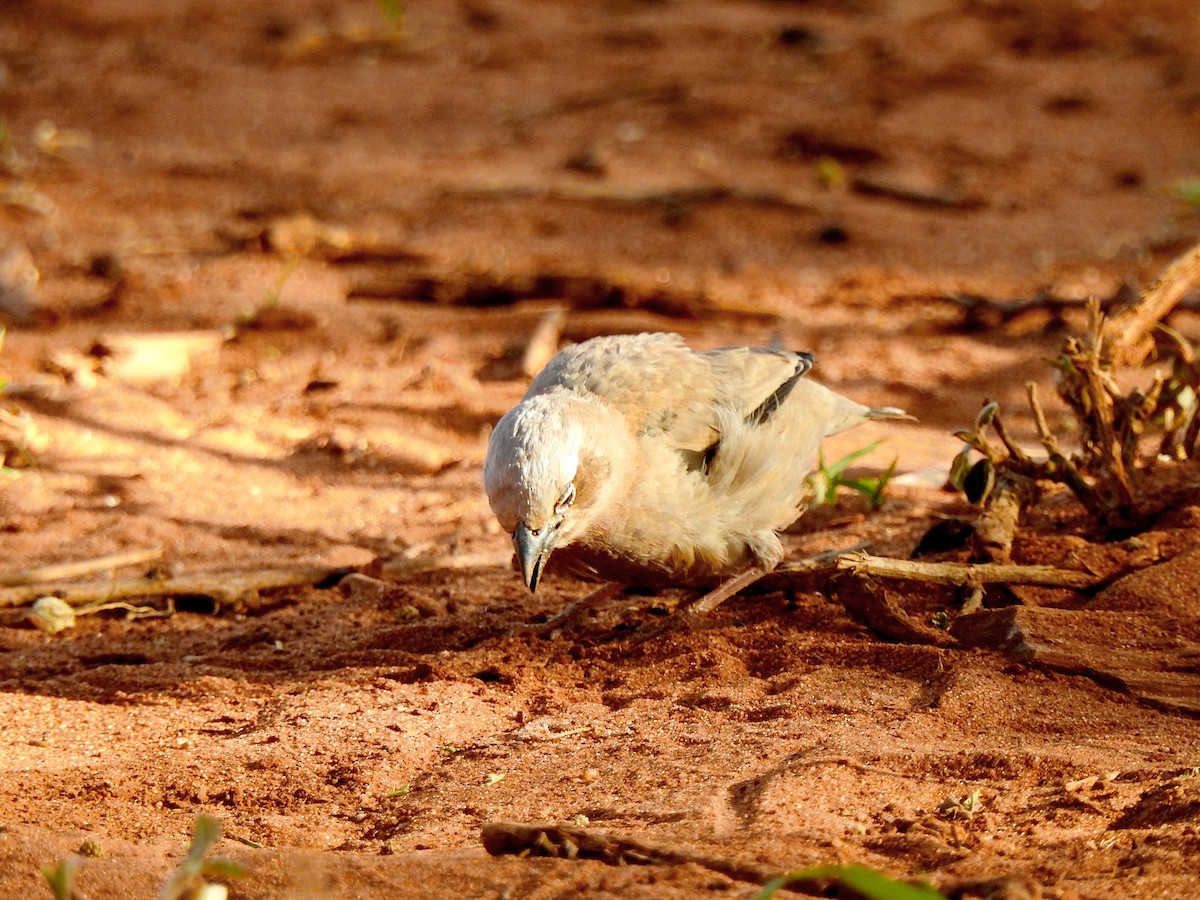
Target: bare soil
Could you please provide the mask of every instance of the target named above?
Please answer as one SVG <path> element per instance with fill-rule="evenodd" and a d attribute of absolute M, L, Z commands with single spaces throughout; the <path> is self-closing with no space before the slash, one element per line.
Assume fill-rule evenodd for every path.
<path fill-rule="evenodd" d="M 867 427 L 838 439 L 830 457 L 885 437 L 863 470 L 945 468 L 984 398 L 999 399 L 1028 440 L 1023 383 L 1053 387 L 1047 365 L 1090 294 L 1110 299 L 1145 286 L 1200 230 L 1171 185 L 1200 173 L 1200 10 L 1194 0 L 855 2 L 436 0 L 408 5 L 404 38 L 390 41 L 376 3 L 11 0 L 0 5 L 0 116 L 7 128 L 0 225 L 6 336 L 0 366 L 33 463 L 0 483 L 0 563 L 4 572 L 161 545 L 161 577 L 300 566 L 367 570 L 378 580 L 253 592 L 218 604 L 186 596 L 162 619 L 97 612 L 53 637 L 31 626 L 23 606 L 0 611 L 0 896 L 49 896 L 39 870 L 95 841 L 103 857 L 85 861 L 76 884 L 86 898 L 151 896 L 178 858 L 200 811 L 259 848 L 226 838 L 217 850 L 250 866 L 233 897 L 754 897 L 744 873 L 850 860 L 961 891 L 963 878 L 1007 878 L 1004 897 L 1192 898 L 1200 881 L 1200 656 L 1200 504 L 1172 509 L 1146 534 L 1109 542 L 1065 498 L 1043 503 L 1017 541 L 1016 560 L 1135 575 L 1091 599 L 1065 591 L 1025 591 L 1023 644 L 926 646 L 894 642 L 854 621 L 825 581 L 768 582 L 689 631 L 666 618 L 686 594 L 626 595 L 549 640 L 523 630 L 591 589 L 553 574 L 534 597 L 519 583 L 478 481 L 489 425 L 522 395 L 521 349 L 549 308 L 564 307 L 563 340 L 637 330 L 678 330 L 696 347 L 775 341 L 816 352 L 818 378 L 861 401 L 906 407 L 920 421 Z M 870 541 L 876 553 L 908 557 L 934 523 L 970 512 L 958 498 L 911 477 L 874 513 L 853 498 L 810 514 L 788 542 L 793 556 Z M 694 855 L 693 861 L 655 865 L 487 856 L 479 829 L 489 821 L 565 822 Z M 186 370 L 149 377 L 119 351 L 131 333 L 217 332 Z M 895 586 L 907 610 L 925 619 L 960 600 L 949 590 Z M 1184 308 L 1170 322 L 1195 341 L 1200 317 Z"/>

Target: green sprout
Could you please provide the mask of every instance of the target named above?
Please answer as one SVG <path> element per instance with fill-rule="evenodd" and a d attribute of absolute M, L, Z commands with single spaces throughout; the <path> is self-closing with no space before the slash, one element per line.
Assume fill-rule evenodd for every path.
<path fill-rule="evenodd" d="M 850 478 L 842 475 L 851 464 L 875 450 L 882 442 L 876 441 L 846 455 L 833 463 L 826 463 L 823 452 L 819 452 L 817 470 L 808 477 L 813 506 L 830 505 L 835 504 L 838 487 L 844 487 L 863 495 L 871 510 L 877 510 L 882 505 L 886 488 L 895 474 L 897 459 L 893 461 L 879 476 Z"/>
<path fill-rule="evenodd" d="M 862 895 L 867 900 L 945 900 L 944 895 L 931 887 L 899 881 L 865 866 L 851 864 L 836 866 L 817 866 L 791 872 L 768 882 L 755 900 L 770 900 L 777 891 L 797 882 L 805 882 L 831 880 Z"/>
<path fill-rule="evenodd" d="M 1179 198 L 1191 206 L 1200 206 L 1200 178 L 1181 179 L 1172 185 L 1172 192 Z"/>
<path fill-rule="evenodd" d="M 230 879 L 243 878 L 246 874 L 245 868 L 235 861 L 226 859 L 206 859 L 207 854 L 222 837 L 222 825 L 214 818 L 201 814 L 196 818 L 192 839 L 186 856 L 163 885 L 158 896 L 159 900 L 192 900 L 205 894 L 216 895 L 206 879 L 214 876 Z"/>
<path fill-rule="evenodd" d="M 78 857 L 73 857 L 60 861 L 57 865 L 44 867 L 42 872 L 50 888 L 55 900 L 75 900 L 76 896 L 73 887 L 74 875 L 83 861 Z"/>
<path fill-rule="evenodd" d="M 405 12 L 403 4 L 398 0 L 377 0 L 379 11 L 386 24 L 389 34 L 394 38 L 403 38 L 406 34 Z"/>

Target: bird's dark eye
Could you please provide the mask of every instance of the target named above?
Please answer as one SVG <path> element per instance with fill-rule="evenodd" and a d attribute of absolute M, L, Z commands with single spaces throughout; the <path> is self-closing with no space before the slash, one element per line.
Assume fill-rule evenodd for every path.
<path fill-rule="evenodd" d="M 575 500 L 576 492 L 573 482 L 567 485 L 559 499 L 556 505 L 556 513 L 563 515 Z"/>

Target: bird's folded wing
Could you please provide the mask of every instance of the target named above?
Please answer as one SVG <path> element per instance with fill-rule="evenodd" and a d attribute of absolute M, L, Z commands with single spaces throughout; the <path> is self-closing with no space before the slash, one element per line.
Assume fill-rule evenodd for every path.
<path fill-rule="evenodd" d="M 703 453 L 722 437 L 718 425 L 721 410 L 731 411 L 739 418 L 765 420 L 798 378 L 810 367 L 810 359 L 802 354 L 741 347 L 697 353 L 689 349 L 678 335 L 650 334 L 591 341 L 560 353 L 532 383 L 526 397 L 560 388 L 601 398 L 625 417 L 634 433 L 661 437 L 668 445 L 685 452 Z"/>

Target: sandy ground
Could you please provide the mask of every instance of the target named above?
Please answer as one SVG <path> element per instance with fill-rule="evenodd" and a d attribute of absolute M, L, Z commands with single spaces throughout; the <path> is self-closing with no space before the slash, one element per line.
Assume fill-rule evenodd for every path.
<path fill-rule="evenodd" d="M 686 594 L 628 595 L 551 639 L 521 631 L 590 589 L 552 574 L 532 598 L 520 583 L 478 483 L 489 425 L 522 395 L 521 348 L 550 308 L 564 308 L 563 341 L 636 330 L 678 330 L 696 347 L 775 341 L 817 353 L 817 377 L 851 397 L 908 408 L 919 422 L 865 427 L 836 441 L 831 457 L 885 437 L 862 471 L 945 469 L 984 398 L 999 399 L 1026 440 L 1025 381 L 1053 390 L 1047 365 L 1087 298 L 1139 290 L 1200 234 L 1200 220 L 1171 187 L 1200 173 L 1200 12 L 1193 1 L 826 2 L 433 0 L 408 7 L 403 41 L 389 41 L 376 3 L 11 0 L 0 5 L 0 302 L 8 329 L 0 364 L 33 464 L 0 482 L 0 562 L 3 572 L 157 546 L 156 578 L 218 573 L 225 602 L 181 597 L 167 618 L 95 613 L 54 637 L 33 628 L 22 605 L 0 609 L 0 895 L 49 896 L 39 870 L 93 842 L 103 854 L 82 864 L 76 886 L 86 898 L 149 896 L 176 862 L 201 811 L 258 848 L 226 838 L 217 851 L 249 866 L 233 897 L 754 897 L 746 873 L 850 860 L 943 884 L 1009 876 L 1004 897 L 1191 898 L 1200 879 L 1198 509 L 1184 502 L 1142 535 L 1107 543 L 1066 500 L 1040 510 L 1017 541 L 1016 558 L 1108 572 L 1149 565 L 1095 599 L 1044 591 L 1029 628 L 1062 653 L 1050 660 L 990 647 L 896 643 L 854 621 L 822 579 L 763 585 L 689 631 L 666 618 Z M 787 540 L 791 556 L 871 541 L 875 553 L 907 557 L 936 521 L 970 513 L 962 499 L 918 483 L 895 487 L 877 513 L 851 498 L 812 513 Z M 490 821 L 562 822 L 695 855 L 691 862 L 644 866 L 487 856 L 479 828 Z M 290 567 L 366 570 L 374 579 L 238 593 L 235 574 Z M 166 331 L 197 338 L 187 370 L 149 375 L 127 347 L 129 336 Z M 924 618 L 960 599 L 927 587 L 903 597 Z M 1200 319 L 1185 308 L 1171 323 L 1195 341 Z"/>

